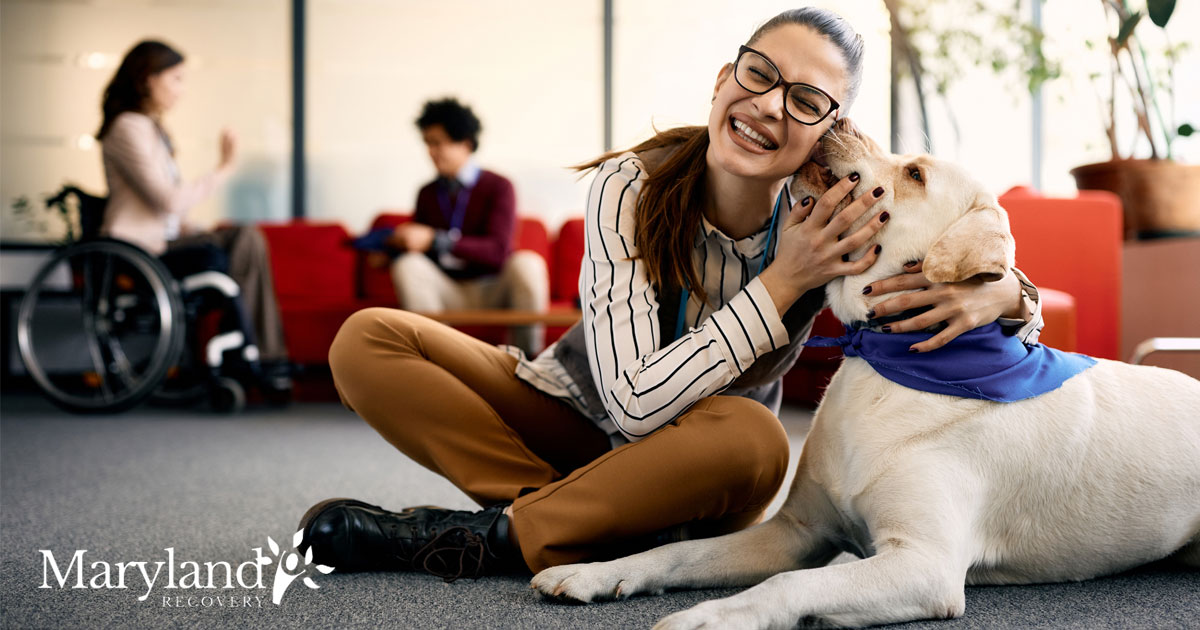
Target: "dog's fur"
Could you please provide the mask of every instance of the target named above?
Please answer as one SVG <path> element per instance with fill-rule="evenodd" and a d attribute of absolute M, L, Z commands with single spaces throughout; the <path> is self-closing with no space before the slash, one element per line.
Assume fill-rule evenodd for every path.
<path fill-rule="evenodd" d="M 1002 404 L 921 392 L 887 381 L 860 358 L 847 358 L 831 382 L 806 441 L 788 498 L 776 516 L 750 529 L 718 538 L 680 542 L 611 562 L 552 567 L 534 576 L 531 586 L 546 595 L 587 602 L 679 588 L 756 586 L 733 597 L 711 601 L 665 618 L 655 628 L 789 628 L 808 622 L 853 626 L 961 616 L 965 608 L 964 584 L 1008 584 L 1082 580 L 1116 572 L 1173 555 L 1182 562 L 1200 567 L 1200 382 L 1177 372 L 1103 360 L 1042 397 Z M 886 207 L 892 219 L 857 255 L 881 242 L 884 252 L 867 273 L 830 282 L 826 290 L 834 313 L 842 322 L 860 321 L 879 298 L 861 295 L 866 284 L 899 273 L 905 261 L 924 259 L 924 275 L 937 282 L 1001 278 L 1013 264 L 1014 248 L 1005 213 L 994 197 L 954 165 L 923 156 L 890 156 L 847 124 L 839 124 L 824 142 L 825 156 L 834 175 L 861 174 L 855 196 L 884 185 L 887 193 L 858 226 Z M 809 166 L 794 180 L 797 194 L 819 196 L 829 183 L 816 166 Z M 843 550 L 865 559 L 826 567 Z"/>

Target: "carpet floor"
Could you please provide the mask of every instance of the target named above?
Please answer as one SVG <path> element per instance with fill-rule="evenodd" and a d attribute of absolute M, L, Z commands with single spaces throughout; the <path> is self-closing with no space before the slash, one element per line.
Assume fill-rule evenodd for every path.
<path fill-rule="evenodd" d="M 392 508 L 425 503 L 465 509 L 475 506 L 452 485 L 406 459 L 351 413 L 334 404 L 297 404 L 285 409 L 252 410 L 235 417 L 143 407 L 119 416 L 79 417 L 60 413 L 33 395 L 5 395 L 0 404 L 0 622 L 4 628 L 417 628 L 647 628 L 661 617 L 736 590 L 677 592 L 591 606 L 567 605 L 540 600 L 528 587 L 528 577 L 501 577 L 445 583 L 431 576 L 403 574 L 314 574 L 313 588 L 296 579 L 284 592 L 278 605 L 271 601 L 279 560 L 265 566 L 254 563 L 258 556 L 275 556 L 267 537 L 287 550 L 301 514 L 315 501 L 334 496 L 349 496 Z M 1090 582 L 1031 586 L 966 588 L 967 614 L 958 620 L 902 624 L 899 628 L 1200 628 L 1200 574 L 1156 566 Z M 811 418 L 804 410 L 786 408 L 783 419 L 792 441 L 792 471 Z M 189 579 L 207 587 L 211 564 L 214 588 L 190 588 Z"/>

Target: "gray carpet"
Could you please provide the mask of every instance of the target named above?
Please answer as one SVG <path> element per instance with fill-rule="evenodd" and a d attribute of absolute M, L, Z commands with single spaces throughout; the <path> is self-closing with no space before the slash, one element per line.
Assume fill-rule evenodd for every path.
<path fill-rule="evenodd" d="M 527 578 L 488 578 L 446 584 L 429 576 L 397 574 L 315 575 L 316 591 L 297 581 L 285 591 L 280 606 L 270 602 L 275 563 L 262 570 L 262 589 L 168 589 L 165 569 L 145 601 L 137 599 L 148 590 L 136 566 L 128 569 L 125 589 L 83 588 L 59 588 L 52 568 L 45 578 L 53 588 L 40 588 L 46 566 L 40 549 L 50 549 L 60 570 L 67 571 L 76 549 L 87 549 L 81 569 L 87 585 L 103 566 L 92 562 L 150 562 L 166 561 L 168 546 L 174 549 L 177 581 L 190 571 L 182 562 L 227 562 L 234 567 L 255 557 L 254 546 L 268 556 L 267 536 L 288 547 L 299 517 L 310 504 L 330 496 L 349 496 L 391 507 L 429 503 L 469 509 L 471 502 L 448 483 L 408 461 L 354 416 L 334 404 L 299 404 L 285 410 L 257 410 L 233 417 L 145 408 L 116 417 L 74 417 L 56 411 L 32 396 L 7 394 L 0 402 L 0 610 L 4 628 L 158 628 L 162 627 L 313 628 L 344 627 L 449 628 L 646 628 L 665 615 L 735 590 L 683 592 L 592 606 L 574 606 L 541 601 L 527 588 Z M 1200 575 L 1158 567 L 1086 583 L 1019 587 L 967 588 L 967 615 L 954 621 L 904 624 L 903 628 L 1200 628 Z M 802 410 L 788 410 L 784 419 L 793 438 L 793 466 L 809 417 Z M 247 565 L 245 581 L 254 583 L 254 571 Z M 217 570 L 217 587 L 224 585 L 224 572 Z"/>

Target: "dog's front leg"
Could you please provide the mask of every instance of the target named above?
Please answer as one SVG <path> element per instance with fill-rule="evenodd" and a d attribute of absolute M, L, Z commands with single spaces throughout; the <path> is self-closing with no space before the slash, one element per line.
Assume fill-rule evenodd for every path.
<path fill-rule="evenodd" d="M 964 588 L 965 571 L 955 559 L 930 549 L 898 548 L 886 550 L 868 559 L 819 568 L 794 571 L 774 576 L 757 586 L 732 597 L 710 601 L 667 617 L 654 626 L 654 630 L 725 629 L 788 629 L 811 622 L 836 626 L 863 626 L 932 618 L 950 618 L 960 616 L 965 609 Z"/>
<path fill-rule="evenodd" d="M 780 514 L 764 523 L 742 531 L 714 538 L 675 543 L 613 561 L 559 566 L 543 570 L 533 578 L 530 586 L 544 595 L 588 602 L 599 600 L 625 598 L 637 593 L 659 593 L 668 588 L 695 588 L 751 585 L 782 571 L 827 563 L 837 552 L 831 542 L 793 518 Z"/>

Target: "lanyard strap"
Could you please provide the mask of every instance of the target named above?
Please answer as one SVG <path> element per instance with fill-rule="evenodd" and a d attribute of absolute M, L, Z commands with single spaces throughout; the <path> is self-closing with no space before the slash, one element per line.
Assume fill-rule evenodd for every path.
<path fill-rule="evenodd" d="M 763 254 L 756 276 L 761 273 L 770 254 L 773 236 L 777 221 L 778 214 L 783 202 L 784 191 L 781 190 L 774 207 L 769 228 L 768 235 Z M 689 296 L 689 291 L 686 286 L 681 289 L 677 317 L 677 321 L 673 340 L 677 340 L 681 337 L 686 317 L 686 307 Z"/>
<path fill-rule="evenodd" d="M 460 190 L 455 200 L 455 205 L 451 213 L 449 195 L 445 190 L 439 190 L 437 194 L 438 201 L 444 217 L 448 220 L 450 231 L 461 233 L 462 228 L 465 216 L 465 212 L 470 196 L 472 187 L 463 186 Z"/>

